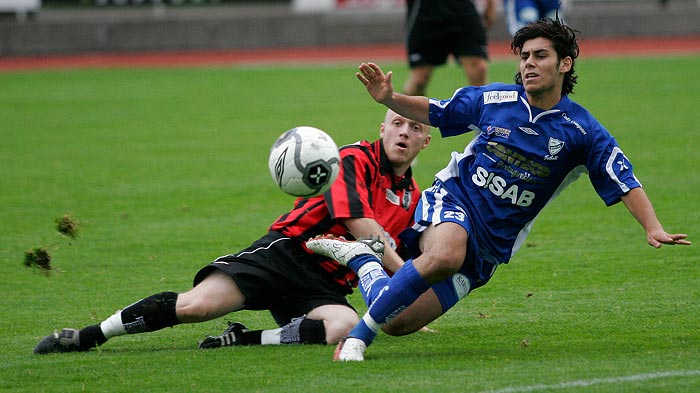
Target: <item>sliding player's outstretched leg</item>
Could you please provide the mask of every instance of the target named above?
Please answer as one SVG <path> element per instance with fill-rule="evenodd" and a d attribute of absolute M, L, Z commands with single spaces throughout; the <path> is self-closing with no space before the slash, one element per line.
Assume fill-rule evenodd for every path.
<path fill-rule="evenodd" d="M 99 324 L 88 326 L 80 330 L 69 328 L 65 328 L 45 337 L 38 343 L 33 352 L 39 354 L 87 351 L 106 342 L 109 338 L 126 334 L 132 334 L 155 331 L 167 327 L 172 327 L 180 323 L 175 310 L 178 294 L 173 292 L 163 292 L 138 301 L 114 314 Z"/>

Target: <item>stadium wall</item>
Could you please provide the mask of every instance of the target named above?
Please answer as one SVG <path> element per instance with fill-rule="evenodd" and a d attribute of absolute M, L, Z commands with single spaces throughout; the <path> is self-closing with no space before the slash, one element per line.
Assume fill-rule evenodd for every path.
<path fill-rule="evenodd" d="M 246 3 L 237 5 L 179 6 L 98 7 L 52 8 L 46 7 L 30 18 L 15 18 L 5 15 L 0 20 L 0 56 L 21 56 L 92 53 L 251 49 L 258 48 L 321 47 L 344 45 L 393 44 L 402 42 L 404 9 L 342 10 L 330 12 L 297 12 L 290 4 L 282 3 L 252 5 Z M 599 1 L 571 1 L 566 14 L 567 21 L 571 26 L 583 32 L 584 37 L 608 38 L 613 37 L 700 36 L 700 7 L 695 0 L 669 0 L 664 7 L 657 0 L 627 1 Z M 494 41 L 509 40 L 502 15 L 490 33 L 490 39 Z"/>

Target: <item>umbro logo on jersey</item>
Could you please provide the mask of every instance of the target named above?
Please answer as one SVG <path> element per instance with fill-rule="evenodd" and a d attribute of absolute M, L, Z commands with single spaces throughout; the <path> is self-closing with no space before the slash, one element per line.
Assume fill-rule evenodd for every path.
<path fill-rule="evenodd" d="M 513 102 L 517 101 L 518 97 L 518 91 L 489 91 L 483 93 L 484 102 L 485 106 L 487 104 L 507 102 Z"/>
<path fill-rule="evenodd" d="M 530 135 L 539 136 L 539 134 L 534 130 L 528 127 L 518 127 L 521 131 L 525 133 Z"/>

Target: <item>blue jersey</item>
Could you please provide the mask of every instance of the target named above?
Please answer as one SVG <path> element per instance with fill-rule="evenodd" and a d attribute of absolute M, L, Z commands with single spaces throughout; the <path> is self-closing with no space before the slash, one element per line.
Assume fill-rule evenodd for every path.
<path fill-rule="evenodd" d="M 459 208 L 466 211 L 478 245 L 480 256 L 492 263 L 507 263 L 524 241 L 534 220 L 540 211 L 568 185 L 584 173 L 588 173 L 593 186 L 606 205 L 614 205 L 628 190 L 642 186 L 634 175 L 632 165 L 607 130 L 585 109 L 565 96 L 554 108 L 544 111 L 529 105 L 522 85 L 492 84 L 486 86 L 461 88 L 448 100 L 430 100 L 430 122 L 439 129 L 444 138 L 473 131 L 477 133 L 462 153 L 453 152 L 450 163 L 436 175 L 437 183 L 459 202 Z M 420 219 L 418 210 L 416 220 Z"/>

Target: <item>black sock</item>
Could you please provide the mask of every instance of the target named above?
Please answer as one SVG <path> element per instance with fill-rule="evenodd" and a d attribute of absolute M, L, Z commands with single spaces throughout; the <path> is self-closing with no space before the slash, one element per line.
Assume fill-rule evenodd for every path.
<path fill-rule="evenodd" d="M 299 327 L 299 336 L 301 344 L 326 344 L 326 335 L 324 322 L 321 320 L 307 319 L 305 318 L 301 323 Z"/>
<path fill-rule="evenodd" d="M 322 320 L 307 319 L 304 315 L 303 317 L 295 318 L 288 324 L 281 328 L 280 337 L 280 344 L 326 344 L 325 335 L 325 326 Z"/>
<path fill-rule="evenodd" d="M 256 330 L 254 331 L 248 331 L 241 333 L 240 337 L 236 345 L 261 345 L 261 338 L 262 330 Z"/>
<path fill-rule="evenodd" d="M 288 324 L 281 328 L 280 337 L 280 344 L 326 344 L 326 337 L 324 321 L 319 320 L 307 319 L 303 317 L 294 319 Z M 262 341 L 262 334 L 263 330 L 252 330 L 241 333 L 237 341 L 236 345 L 261 345 Z"/>
<path fill-rule="evenodd" d="M 81 349 L 89 349 L 103 344 L 107 339 L 102 332 L 99 324 L 95 325 L 92 325 L 84 328 L 79 331 L 79 341 Z"/>

